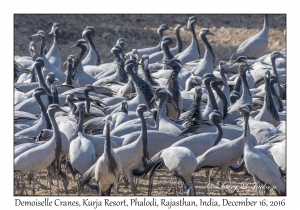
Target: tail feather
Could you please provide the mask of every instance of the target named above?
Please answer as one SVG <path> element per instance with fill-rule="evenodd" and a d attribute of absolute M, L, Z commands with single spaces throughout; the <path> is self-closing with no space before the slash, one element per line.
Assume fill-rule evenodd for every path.
<path fill-rule="evenodd" d="M 95 174 L 96 163 L 89 168 L 80 179 L 78 182 L 78 188 L 81 193 L 83 191 L 85 184 L 86 186 L 95 175 Z"/>
<path fill-rule="evenodd" d="M 143 171 L 136 169 L 132 171 L 133 175 L 135 176 L 139 176 L 146 175 L 153 167 L 159 163 L 161 163 L 163 160 L 160 156 L 162 152 L 161 150 L 160 152 L 153 156 L 149 162 L 148 162 Z"/>

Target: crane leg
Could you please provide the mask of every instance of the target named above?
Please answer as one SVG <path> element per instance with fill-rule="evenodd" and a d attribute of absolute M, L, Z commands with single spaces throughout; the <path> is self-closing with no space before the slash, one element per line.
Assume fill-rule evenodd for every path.
<path fill-rule="evenodd" d="M 192 174 L 191 178 L 192 186 L 193 186 L 194 194 L 196 197 L 196 193 L 194 180 L 194 176 Z"/>

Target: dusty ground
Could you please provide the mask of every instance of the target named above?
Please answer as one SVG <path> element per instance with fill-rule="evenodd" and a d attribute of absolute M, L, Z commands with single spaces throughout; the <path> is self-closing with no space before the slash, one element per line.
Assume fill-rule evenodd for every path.
<path fill-rule="evenodd" d="M 15 55 L 23 56 L 29 55 L 28 48 L 30 36 L 34 34 L 39 30 L 43 30 L 50 33 L 51 26 L 50 22 L 56 22 L 60 23 L 61 36 L 60 43 L 61 54 L 64 62 L 68 55 L 78 53 L 79 49 L 69 49 L 69 47 L 75 44 L 77 40 L 81 38 L 82 30 L 89 25 L 94 26 L 100 37 L 95 39 L 95 44 L 98 51 L 103 62 L 110 62 L 113 58 L 110 54 L 110 50 L 118 39 L 121 37 L 125 39 L 125 51 L 127 52 L 134 48 L 138 49 L 146 47 L 156 46 L 159 42 L 159 38 L 156 32 L 159 25 L 165 23 L 173 30 L 164 33 L 175 38 L 174 27 L 178 24 L 183 24 L 185 31 L 181 32 L 181 36 L 184 43 L 184 48 L 190 44 L 191 34 L 186 28 L 187 21 L 190 16 L 195 15 L 198 19 L 195 30 L 197 35 L 199 34 L 201 28 L 206 27 L 210 29 L 216 36 L 208 36 L 208 40 L 211 44 L 216 58 L 216 63 L 220 60 L 228 60 L 231 55 L 242 42 L 262 29 L 263 25 L 263 15 L 223 15 L 219 14 L 215 15 L 197 15 L 193 14 L 175 15 L 171 14 L 161 15 L 132 15 L 128 14 L 124 15 L 60 15 L 33 15 L 15 14 L 14 19 L 14 42 L 15 46 L 14 51 Z M 269 15 L 269 44 L 266 53 L 285 48 L 285 36 L 283 32 L 286 28 L 286 15 L 282 14 L 280 15 Z M 199 36 L 198 39 L 202 56 L 204 52 L 204 45 Z M 52 44 L 53 38 L 49 35 L 47 47 L 49 49 Z"/>
<path fill-rule="evenodd" d="M 216 186 L 219 182 L 219 174 L 215 176 L 214 181 L 209 184 L 207 176 L 205 171 L 201 171 L 195 174 L 194 179 L 196 191 L 196 196 L 205 196 L 209 195 L 214 196 L 224 195 L 241 196 L 256 196 L 257 191 L 254 185 L 252 177 L 244 174 L 244 172 L 236 173 L 231 172 L 232 180 L 232 185 L 230 185 L 228 179 L 224 180 L 222 185 Z M 186 189 L 181 187 L 182 186 L 179 181 L 177 193 L 174 186 L 171 191 L 169 191 L 171 184 L 177 181 L 173 179 L 171 174 L 165 169 L 160 170 L 155 172 L 153 186 L 152 196 L 163 196 L 186 195 Z M 137 192 L 137 196 L 147 196 L 148 188 L 148 176 L 146 177 L 142 177 L 138 182 Z M 42 171 L 40 179 L 43 186 L 37 191 L 36 190 L 36 195 L 43 196 L 47 196 L 51 194 L 47 186 L 46 177 L 46 171 Z M 68 177 L 69 179 L 68 196 L 77 196 L 77 183 L 72 181 L 74 180 L 69 172 Z M 117 196 L 133 196 L 133 194 L 130 189 L 130 188 L 125 185 L 123 181 L 121 181 L 118 192 Z M 81 195 L 84 196 L 95 196 L 96 191 L 91 191 L 87 186 Z M 53 183 L 55 184 L 52 187 L 52 195 L 57 196 L 56 177 Z M 60 195 L 66 195 L 62 184 L 60 181 Z M 28 195 L 32 195 L 31 188 L 27 184 L 27 191 Z M 271 196 L 276 196 L 275 190 L 271 190 L 270 193 Z M 237 193 L 233 193 L 235 188 Z M 213 174 L 217 171 L 215 168 Z M 209 188 L 210 192 L 207 192 Z M 220 188 L 222 189 L 220 193 Z M 262 195 L 262 192 L 259 193 Z"/>
<path fill-rule="evenodd" d="M 112 61 L 112 57 L 109 52 L 119 37 L 125 38 L 125 52 L 129 51 L 134 48 L 138 49 L 151 46 L 156 46 L 159 41 L 156 31 L 158 26 L 164 23 L 173 29 L 179 23 L 183 25 L 185 30 L 188 17 L 195 14 L 181 15 L 127 15 L 39 15 L 30 15 L 16 14 L 14 18 L 14 51 L 15 55 L 24 56 L 29 54 L 28 49 L 29 37 L 40 29 L 50 33 L 51 26 L 48 22 L 56 22 L 60 23 L 61 28 L 60 45 L 61 53 L 64 62 L 68 55 L 78 53 L 78 51 L 68 49 L 79 39 L 84 28 L 89 25 L 94 26 L 100 36 L 94 40 L 97 49 L 103 62 L 108 62 Z M 263 15 L 221 15 L 195 15 L 198 19 L 196 26 L 196 33 L 199 34 L 201 28 L 208 27 L 216 36 L 207 38 L 211 44 L 218 63 L 219 60 L 228 60 L 231 55 L 244 40 L 261 30 L 263 23 Z M 286 46 L 285 36 L 283 32 L 286 28 L 286 15 L 269 15 L 269 44 L 266 53 L 285 48 Z M 236 174 L 232 173 L 233 183 L 237 188 L 239 195 L 256 195 L 256 189 L 253 188 L 253 182 L 251 176 L 246 176 L 241 173 Z M 171 182 L 169 173 L 164 170 L 160 170 L 155 176 L 152 195 L 174 195 L 174 192 L 168 192 L 169 185 Z M 206 195 L 207 185 L 207 179 L 205 173 L 201 172 L 195 179 L 196 193 L 201 196 Z M 137 195 L 147 195 L 148 180 L 139 180 Z M 180 34 L 184 43 L 184 48 L 189 45 L 191 38 L 191 33 L 186 30 Z M 77 188 L 76 183 L 73 183 L 71 175 L 68 174 L 70 182 L 68 195 L 77 195 Z M 133 195 L 128 188 L 127 189 L 122 181 L 120 186 L 118 195 L 127 196 Z M 49 195 L 49 191 L 46 187 L 42 187 L 37 193 L 37 195 Z M 212 185 L 211 195 L 220 195 L 219 191 L 215 185 Z M 203 55 L 204 49 L 203 43 L 198 36 L 201 54 Z M 46 186 L 45 171 L 41 175 L 41 183 Z M 250 183 L 247 190 L 240 188 L 243 182 Z M 165 32 L 165 35 L 169 35 L 175 38 L 173 30 Z M 53 37 L 49 37 L 47 47 L 51 46 Z M 90 195 L 89 189 L 85 189 L 83 195 Z M 60 194 L 64 195 L 62 183 L 60 189 Z M 52 187 L 55 196 L 57 194 L 56 187 Z M 271 195 L 275 195 L 274 191 L 271 191 Z M 29 195 L 32 193 L 27 189 Z M 233 192 L 230 188 L 229 192 Z"/>

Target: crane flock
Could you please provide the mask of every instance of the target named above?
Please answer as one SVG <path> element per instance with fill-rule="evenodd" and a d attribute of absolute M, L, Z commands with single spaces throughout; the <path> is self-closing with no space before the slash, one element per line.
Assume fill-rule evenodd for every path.
<path fill-rule="evenodd" d="M 152 195 L 154 176 L 163 170 L 170 175 L 170 180 L 165 179 L 173 191 L 173 178 L 183 182 L 182 195 L 210 195 L 211 183 L 225 195 L 246 195 L 239 190 L 231 193 L 219 187 L 228 181 L 231 185 L 246 181 L 269 186 L 262 190 L 251 190 L 258 195 L 286 195 L 286 50 L 267 52 L 271 15 L 262 15 L 263 27 L 261 31 L 245 40 L 229 58 L 216 63 L 215 48 L 214 43 L 210 43 L 208 36 L 218 37 L 218 32 L 208 28 L 202 28 L 198 36 L 195 31 L 197 24 L 197 16 L 188 17 L 186 30 L 191 32 L 190 44 L 185 49 L 180 34 L 184 27 L 178 24 L 174 27 L 175 39 L 169 36 L 164 36 L 164 32 L 173 28 L 163 23 L 157 29 L 157 46 L 149 46 L 146 42 L 144 48 L 125 51 L 126 39 L 120 37 L 112 47 L 110 53 L 115 61 L 108 63 L 103 63 L 94 43 L 94 38 L 100 35 L 96 25 L 83 27 L 83 33 L 78 35 L 78 41 L 71 46 L 76 54 L 69 53 L 66 61 L 62 60 L 59 44 L 62 24 L 53 23 L 48 35 L 43 28 L 30 36 L 28 56 L 14 56 L 14 195 L 36 195 L 43 187 L 49 195 L 61 193 L 58 187 L 62 184 L 64 194 L 70 194 L 70 184 L 75 183 L 77 195 L 112 195 L 120 195 L 120 186 L 124 184 L 133 195 Z M 148 192 L 141 191 L 139 182 L 147 179 Z M 46 41 L 49 35 L 53 36 L 52 46 L 47 50 Z M 206 179 L 200 179 L 210 185 L 198 186 L 196 180 L 201 177 Z M 52 189 L 56 178 L 57 193 Z M 206 49 L 200 52 L 202 41 Z M 162 191 L 167 195 L 167 188 Z M 219 173 L 219 178 L 214 177 Z"/>

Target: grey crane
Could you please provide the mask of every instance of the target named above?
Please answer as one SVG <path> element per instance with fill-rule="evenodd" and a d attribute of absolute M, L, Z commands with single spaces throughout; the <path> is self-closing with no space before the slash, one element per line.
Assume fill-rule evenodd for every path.
<path fill-rule="evenodd" d="M 58 23 L 53 23 L 51 30 L 49 33 L 54 35 L 54 38 L 53 43 L 51 47 L 45 56 L 49 61 L 52 65 L 59 69 L 63 68 L 62 67 L 62 61 L 60 53 L 58 35 L 60 31 L 59 28 L 60 28 L 60 24 Z"/>
<path fill-rule="evenodd" d="M 276 51 L 274 52 L 270 55 L 271 59 L 271 63 L 272 67 L 274 73 L 278 79 L 279 80 L 279 78 L 279 77 L 275 63 L 276 59 L 279 58 L 287 58 L 284 55 L 279 52 Z M 277 81 L 278 90 L 279 92 L 277 93 L 278 95 L 281 99 L 285 99 L 286 98 L 285 94 L 286 95 L 285 91 L 280 85 L 279 81 L 278 82 Z"/>
<path fill-rule="evenodd" d="M 223 173 L 227 167 L 231 166 L 234 163 L 243 155 L 243 151 L 244 137 L 245 132 L 244 130 L 244 134 L 236 139 L 229 142 L 226 142 L 222 144 L 219 144 L 209 149 L 203 154 L 202 155 L 197 157 L 197 167 L 195 171 L 196 172 L 203 168 L 210 168 L 219 167 L 221 171 L 220 174 L 220 181 L 222 184 L 223 174 Z M 249 106 L 251 109 L 251 105 L 247 104 L 242 106 Z"/>
<path fill-rule="evenodd" d="M 204 56 L 200 61 L 198 65 L 198 66 L 191 70 L 192 73 L 197 76 L 204 77 L 202 76 L 206 73 L 213 73 L 215 57 L 211 46 L 207 40 L 206 36 L 209 35 L 211 35 L 216 36 L 207 28 L 202 28 L 199 35 L 201 38 L 205 45 L 205 52 Z"/>
<path fill-rule="evenodd" d="M 234 54 L 230 57 L 230 60 L 234 60 L 240 56 L 242 56 L 240 55 L 246 56 L 249 58 L 256 58 L 260 57 L 264 53 L 267 48 L 268 44 L 268 33 L 269 29 L 268 20 L 268 14 L 264 15 L 264 25 L 262 30 L 258 33 L 244 41 L 238 48 Z"/>
<path fill-rule="evenodd" d="M 183 106 L 183 102 L 180 91 L 180 86 L 177 79 L 178 75 L 181 71 L 182 68 L 180 60 L 175 58 L 176 59 L 167 60 L 163 60 L 164 64 L 170 66 L 173 70 L 168 80 L 166 88 L 168 90 L 172 93 L 173 97 L 173 100 L 171 104 L 169 103 L 167 103 L 167 108 L 168 110 L 167 115 L 171 120 L 176 121 L 177 121 L 180 116 Z"/>
<path fill-rule="evenodd" d="M 41 40 L 40 55 L 44 60 L 45 66 L 46 68 L 43 69 L 43 75 L 44 79 L 45 79 L 48 73 L 51 72 L 55 73 L 59 81 L 58 80 L 57 84 L 61 84 L 65 81 L 66 75 L 59 69 L 53 65 L 49 62 L 45 55 L 46 38 L 46 34 L 44 31 L 40 30 L 35 34 L 30 37 L 37 37 Z"/>
<path fill-rule="evenodd" d="M 152 100 L 153 102 L 154 100 L 157 105 L 158 112 L 157 113 L 156 124 L 158 125 L 158 129 L 159 131 L 174 135 L 178 135 L 182 133 L 185 129 L 183 126 L 175 123 L 168 118 L 166 114 L 167 108 L 167 102 L 169 103 L 173 103 L 173 97 L 171 92 L 164 88 L 157 88 L 155 92 L 155 98 L 154 96 Z M 172 105 L 176 107 L 175 103 Z"/>
<path fill-rule="evenodd" d="M 256 120 L 268 122 L 273 125 L 276 127 L 279 121 L 279 118 L 277 110 L 276 110 L 272 95 L 270 85 L 271 87 L 270 80 L 270 73 L 271 72 L 267 71 L 265 73 L 265 92 L 266 94 L 264 100 L 264 104 L 258 115 L 254 118 Z"/>
<path fill-rule="evenodd" d="M 191 61 L 194 61 L 200 59 L 200 50 L 195 31 L 195 25 L 197 21 L 197 19 L 195 16 L 191 16 L 188 20 L 187 26 L 190 30 L 192 34 L 192 41 L 190 45 L 184 50 L 180 53 L 174 56 L 177 58 L 180 60 L 181 60 L 182 65 L 187 63 Z"/>
<path fill-rule="evenodd" d="M 101 195 L 107 195 L 109 196 L 111 192 L 111 188 L 114 187 L 114 195 L 117 195 L 117 187 L 118 181 L 120 177 L 122 169 L 121 159 L 114 152 L 111 147 L 110 130 L 110 123 L 111 117 L 108 115 L 106 118 L 106 134 L 104 146 L 104 152 L 94 165 L 90 167 L 88 171 L 84 174 L 80 180 L 79 184 L 81 190 L 87 182 L 89 182 L 92 177 L 95 176 L 95 180 L 97 181 L 99 189 L 98 193 L 101 193 Z"/>
<path fill-rule="evenodd" d="M 180 31 L 182 31 L 183 30 L 181 25 L 178 24 L 175 28 L 175 32 L 177 41 L 176 43 L 177 43 L 176 47 L 170 49 L 171 54 L 174 55 L 178 54 L 178 53 L 182 52 L 182 41 L 180 37 Z M 154 53 L 150 55 L 149 56 L 149 63 L 151 64 L 159 61 L 163 59 L 164 59 L 164 53 L 163 51 L 159 51 L 159 52 Z"/>
<path fill-rule="evenodd" d="M 142 171 L 137 169 L 132 172 L 136 176 L 140 176 L 146 174 L 151 170 L 150 177 L 149 175 L 149 180 L 148 195 L 151 196 L 153 175 L 156 169 L 162 168 L 166 166 L 173 176 L 180 178 L 185 185 L 187 191 L 187 195 L 191 196 L 195 195 L 194 189 L 189 185 L 192 180 L 192 176 L 195 169 L 197 165 L 196 158 L 192 151 L 185 147 L 175 146 L 177 147 L 170 147 L 163 150 L 158 153 L 152 157 L 150 161 L 143 167 L 146 167 Z"/>
<path fill-rule="evenodd" d="M 137 94 L 133 99 L 128 102 L 128 111 L 135 111 L 138 105 L 141 104 L 146 104 L 149 109 L 151 109 L 153 107 L 150 102 L 154 95 L 153 90 L 149 84 L 145 81 L 140 78 L 134 71 L 133 69 L 135 68 L 137 63 L 135 60 L 131 59 L 129 60 L 127 60 L 125 64 L 125 70 L 129 76 L 130 77 L 131 77 L 133 83 Z"/>
<path fill-rule="evenodd" d="M 22 130 L 15 134 L 15 136 L 22 136 L 22 135 L 26 136 L 35 137 L 39 134 L 41 130 L 48 128 L 49 130 L 51 127 L 49 117 L 46 112 L 46 109 L 40 98 L 42 95 L 46 95 L 48 94 L 45 90 L 44 88 L 40 87 L 41 88 L 36 88 L 34 91 L 33 96 L 38 104 L 39 104 L 41 110 L 41 114 L 39 119 L 37 120 L 35 124 L 34 124 L 30 127 L 26 129 Z"/>
<path fill-rule="evenodd" d="M 92 142 L 85 138 L 82 133 L 82 128 L 83 120 L 85 113 L 85 108 L 84 103 L 81 103 L 78 107 L 76 111 L 79 115 L 79 120 L 78 125 L 76 130 L 77 136 L 77 138 L 72 141 L 71 141 L 69 150 L 70 162 L 73 168 L 75 168 L 82 176 L 96 161 L 96 157 L 94 145 L 93 146 Z M 95 188 L 91 185 L 88 185 L 92 188 Z"/>
<path fill-rule="evenodd" d="M 76 57 L 74 63 L 72 71 L 72 79 L 76 81 L 80 86 L 83 86 L 89 84 L 93 84 L 96 80 L 95 78 L 87 74 L 84 70 L 82 64 L 82 60 L 85 53 L 88 47 L 87 41 L 83 39 L 79 39 L 76 44 L 70 47 L 71 48 L 77 47 L 80 48 L 80 52 L 79 53 Z"/>
<path fill-rule="evenodd" d="M 157 46 L 153 47 L 145 48 L 141 49 L 137 49 L 138 53 L 138 57 L 140 58 L 143 54 L 147 54 L 150 55 L 154 53 L 162 50 L 161 47 L 161 43 L 163 35 L 163 32 L 167 30 L 169 30 L 169 28 L 166 24 L 162 24 L 162 26 L 161 24 L 157 30 L 158 35 L 159 33 L 160 39 L 159 44 Z M 128 56 L 130 53 L 130 52 L 125 54 Z"/>
<path fill-rule="evenodd" d="M 99 54 L 96 49 L 96 48 L 92 39 L 95 35 L 99 36 L 98 35 L 96 31 L 93 26 L 87 26 L 82 33 L 82 38 L 86 37 L 89 45 L 89 51 L 85 58 L 82 61 L 82 66 L 91 65 L 97 65 L 97 66 L 101 64 L 101 60 Z"/>
<path fill-rule="evenodd" d="M 242 106 L 240 109 L 243 113 L 245 117 L 245 121 L 244 146 L 243 151 L 244 149 L 244 155 L 243 159 L 247 170 L 253 177 L 255 183 L 257 184 L 258 181 L 269 184 L 272 188 L 276 191 L 277 195 L 286 195 L 286 181 L 282 178 L 277 166 L 277 165 L 266 156 L 260 152 L 254 147 L 249 139 L 250 132 L 248 120 L 249 118 L 250 108 L 246 106 Z"/>
<path fill-rule="evenodd" d="M 65 111 L 56 104 L 51 104 L 47 110 L 53 129 L 53 135 L 50 140 L 43 144 L 37 147 L 32 148 L 21 154 L 14 159 L 14 170 L 15 176 L 18 174 L 32 172 L 34 180 L 33 185 L 32 191 L 34 196 L 35 193 L 35 184 L 38 172 L 47 167 L 53 162 L 59 159 L 61 148 L 61 138 L 58 127 L 57 123 L 55 121 L 54 116 L 55 112 L 61 111 Z"/>
<path fill-rule="evenodd" d="M 116 45 L 111 49 L 111 53 L 115 56 L 115 61 L 117 65 L 116 72 L 114 69 L 110 72 L 114 73 L 110 75 L 103 74 L 94 76 L 99 80 L 95 82 L 94 85 L 100 85 L 104 82 L 109 80 L 122 82 L 124 83 L 128 81 L 128 78 L 126 73 L 124 69 L 124 62 L 120 56 L 120 54 L 122 51 L 122 50 L 121 46 L 117 45 Z"/>

